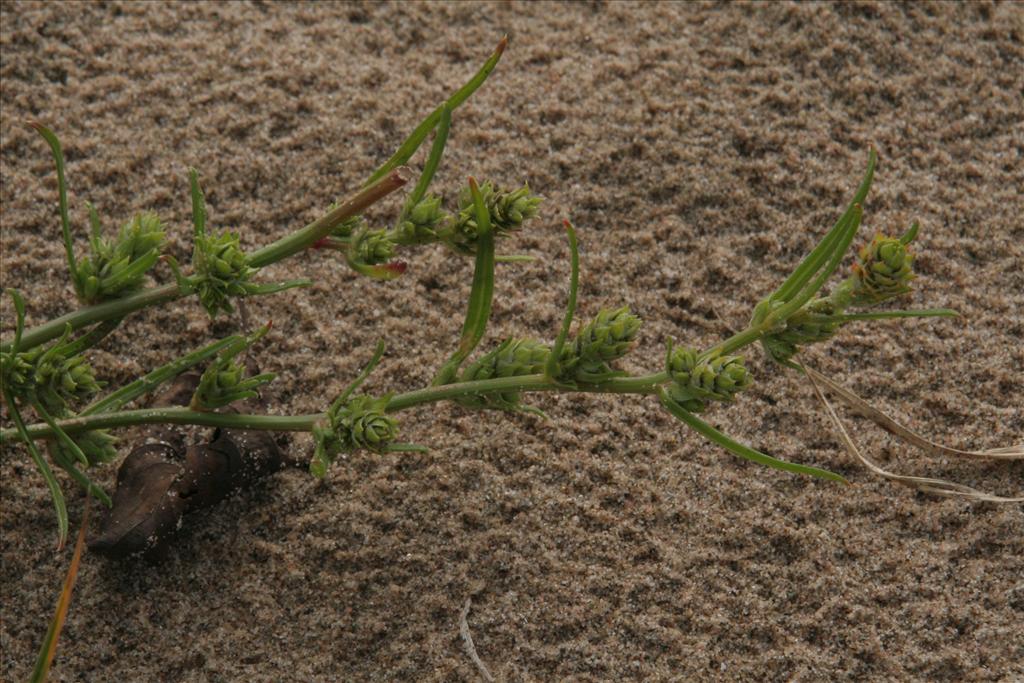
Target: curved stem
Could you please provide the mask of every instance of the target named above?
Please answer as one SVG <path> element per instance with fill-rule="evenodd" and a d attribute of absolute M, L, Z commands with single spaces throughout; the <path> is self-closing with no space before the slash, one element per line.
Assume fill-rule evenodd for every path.
<path fill-rule="evenodd" d="M 400 166 L 343 202 L 333 210 L 302 229 L 250 254 L 247 260 L 249 265 L 255 268 L 260 268 L 284 259 L 308 248 L 329 234 L 331 230 L 346 220 L 362 213 L 370 206 L 405 185 L 413 177 L 408 167 Z"/>
<path fill-rule="evenodd" d="M 60 336 L 69 323 L 74 331 L 96 322 L 123 317 L 129 313 L 151 306 L 159 306 L 177 299 L 180 295 L 178 284 L 169 284 L 145 290 L 126 297 L 79 309 L 25 331 L 22 338 L 20 348 L 27 350 Z M 0 351 L 10 351 L 12 341 L 4 341 L 0 346 Z"/>
<path fill-rule="evenodd" d="M 92 430 L 148 424 L 172 424 L 193 425 L 240 429 L 283 431 L 310 431 L 314 423 L 321 418 L 322 414 L 283 416 L 214 413 L 174 407 L 176 408 L 152 408 L 87 415 L 59 420 L 57 425 L 68 434 Z M 53 429 L 44 424 L 36 424 L 26 428 L 27 434 L 33 439 L 54 437 Z M 0 444 L 19 439 L 16 430 L 0 431 Z"/>
<path fill-rule="evenodd" d="M 91 430 L 153 423 L 184 424 L 241 429 L 281 431 L 311 431 L 314 425 L 323 418 L 323 414 L 284 416 L 241 414 L 227 414 L 197 411 L 184 408 L 152 408 L 79 416 L 58 421 L 57 425 L 68 434 Z M 659 384 L 669 379 L 664 372 L 651 375 L 637 377 L 615 378 L 596 384 L 582 384 L 571 390 L 541 374 L 501 378 L 427 387 L 391 397 L 387 412 L 396 412 L 425 404 L 479 394 L 513 392 L 555 391 L 578 393 L 654 394 Z M 53 428 L 45 424 L 37 424 L 26 428 L 27 434 L 33 439 L 53 437 Z M 0 431 L 0 444 L 21 440 L 16 429 Z"/>
<path fill-rule="evenodd" d="M 324 236 L 339 223 L 362 212 L 368 207 L 406 184 L 410 176 L 407 169 L 399 167 L 373 185 L 360 191 L 332 211 L 300 230 L 252 253 L 249 257 L 249 266 L 262 267 L 284 259 L 307 248 Z M 152 306 L 159 306 L 175 300 L 184 295 L 181 287 L 176 283 L 147 289 L 132 295 L 77 310 L 25 331 L 21 339 L 20 350 L 27 350 L 60 336 L 69 323 L 74 331 L 94 323 L 121 317 L 138 310 Z M 0 344 L 0 351 L 9 352 L 14 340 L 8 340 Z"/>

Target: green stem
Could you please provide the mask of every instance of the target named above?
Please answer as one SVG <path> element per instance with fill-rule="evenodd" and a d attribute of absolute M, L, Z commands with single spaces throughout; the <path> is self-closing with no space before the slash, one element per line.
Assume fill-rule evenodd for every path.
<path fill-rule="evenodd" d="M 323 414 L 288 416 L 278 416 L 243 414 L 229 414 L 195 411 L 185 408 L 151 408 L 145 409 L 86 415 L 60 420 L 57 425 L 69 434 L 90 430 L 157 423 L 198 425 L 229 428 L 280 431 L 310 431 L 315 423 L 323 418 Z M 581 384 L 573 391 L 541 374 L 491 379 L 429 387 L 392 396 L 387 411 L 396 412 L 425 404 L 480 394 L 522 391 L 557 391 L 577 393 L 654 394 L 659 384 L 667 380 L 665 372 L 646 376 L 609 379 L 599 384 Z M 38 424 L 25 428 L 32 439 L 53 437 L 54 432 L 47 424 Z M 21 440 L 16 429 L 0 430 L 0 444 Z"/>
<path fill-rule="evenodd" d="M 68 434 L 94 430 L 148 424 L 169 424 L 194 425 L 238 429 L 282 431 L 310 431 L 317 420 L 323 418 L 321 414 L 291 416 L 280 416 L 214 413 L 175 407 L 171 408 L 153 408 L 94 414 L 58 420 L 58 426 Z M 55 432 L 46 424 L 36 424 L 25 428 L 31 439 L 52 438 Z M 20 439 L 17 430 L 10 429 L 0 432 L 0 444 Z"/>
<path fill-rule="evenodd" d="M 762 324 L 752 326 L 732 335 L 732 336 L 707 350 L 700 355 L 700 359 L 706 359 L 716 355 L 722 355 L 731 353 L 758 341 L 767 331 L 770 325 Z"/>
<path fill-rule="evenodd" d="M 404 167 L 396 169 L 375 184 L 358 192 L 335 209 L 304 228 L 263 248 L 252 253 L 249 257 L 249 265 L 258 268 L 277 262 L 307 248 L 324 236 L 339 223 L 362 212 L 368 207 L 406 184 L 409 178 L 408 171 Z M 69 323 L 74 331 L 97 322 L 123 317 L 133 312 L 152 306 L 160 306 L 175 300 L 184 295 L 180 286 L 176 283 L 148 289 L 129 296 L 80 309 L 25 331 L 21 339 L 20 350 L 27 350 L 60 336 Z M 0 351 L 8 352 L 14 341 L 8 340 L 0 344 Z"/>
<path fill-rule="evenodd" d="M 282 260 L 308 248 L 329 234 L 333 229 L 346 220 L 362 213 L 370 206 L 405 185 L 412 177 L 409 168 L 399 167 L 392 170 L 374 183 L 364 188 L 331 211 L 304 228 L 250 254 L 247 261 L 251 267 L 260 268 Z"/>
<path fill-rule="evenodd" d="M 121 318 L 132 312 L 151 306 L 159 306 L 175 300 L 181 295 L 177 284 L 169 284 L 145 290 L 126 297 L 79 309 L 25 331 L 21 341 L 21 350 L 27 350 L 60 336 L 69 323 L 73 331 L 91 324 L 115 318 Z M 4 341 L 0 346 L 0 351 L 10 351 L 12 341 Z"/>

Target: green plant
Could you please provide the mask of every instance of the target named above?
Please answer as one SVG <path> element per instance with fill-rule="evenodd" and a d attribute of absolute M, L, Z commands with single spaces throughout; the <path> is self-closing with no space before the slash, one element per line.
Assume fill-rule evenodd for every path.
<path fill-rule="evenodd" d="M 781 470 L 843 482 L 843 477 L 825 469 L 777 459 L 735 441 L 697 416 L 718 404 L 732 402 L 755 381 L 739 352 L 758 341 L 774 362 L 804 372 L 797 358 L 801 348 L 830 339 L 844 324 L 886 318 L 953 316 L 951 309 L 874 310 L 870 308 L 907 292 L 913 276 L 909 245 L 919 231 L 916 223 L 902 238 L 877 237 L 860 252 L 852 274 L 826 295 L 822 293 L 855 239 L 877 162 L 872 149 L 862 182 L 836 224 L 778 288 L 755 306 L 749 325 L 718 344 L 702 350 L 669 341 L 658 371 L 632 376 L 614 365 L 632 350 L 643 323 L 623 304 L 575 327 L 580 270 L 576 230 L 565 220 L 570 260 L 570 281 L 565 316 L 550 345 L 534 339 L 507 339 L 472 363 L 466 364 L 483 339 L 491 312 L 496 261 L 522 259 L 496 255 L 497 238 L 513 234 L 538 215 L 541 200 L 526 187 L 509 191 L 469 178 L 450 214 L 439 197 L 427 192 L 443 155 L 455 109 L 485 81 L 505 49 L 504 40 L 483 68 L 462 88 L 427 117 L 358 192 L 303 229 L 255 252 L 243 251 L 238 233 L 208 231 L 205 202 L 196 171 L 189 172 L 195 240 L 190 275 L 162 252 L 164 232 L 156 216 L 144 213 L 128 222 L 113 240 L 103 239 L 96 211 L 90 207 L 91 255 L 77 259 L 72 248 L 61 146 L 55 135 L 40 124 L 32 124 L 50 145 L 57 168 L 62 230 L 71 277 L 83 308 L 29 330 L 24 327 L 24 303 L 17 291 L 10 291 L 17 314 L 15 334 L 0 345 L 3 393 L 13 427 L 0 431 L 1 443 L 23 442 L 52 491 L 62 545 L 67 533 L 67 515 L 61 487 L 36 441 L 48 443 L 51 460 L 107 506 L 111 498 L 86 475 L 86 468 L 113 458 L 111 429 L 141 424 L 205 425 L 233 429 L 311 432 L 317 441 L 310 471 L 322 477 L 339 454 L 357 449 L 404 451 L 423 447 L 398 442 L 398 412 L 436 401 L 454 401 L 470 409 L 541 412 L 522 400 L 530 392 L 635 394 L 652 396 L 675 418 L 733 454 Z M 233 311 L 233 300 L 309 285 L 308 281 L 259 283 L 261 268 L 310 248 L 342 251 L 355 273 L 384 280 L 400 277 L 407 266 L 394 258 L 400 249 L 437 243 L 474 259 L 473 282 L 459 345 L 429 386 L 394 395 L 357 394 L 359 387 L 384 356 L 382 343 L 360 376 L 320 414 L 287 416 L 213 412 L 254 395 L 273 375 L 250 376 L 233 358 L 268 332 L 265 327 L 248 337 L 233 335 L 188 354 L 80 408 L 102 388 L 82 354 L 114 330 L 124 315 L 194 293 L 210 316 Z M 432 131 L 435 137 L 420 177 L 391 228 L 372 228 L 361 214 L 368 206 L 407 183 L 406 164 Z M 189 405 L 128 410 L 127 405 L 189 368 L 210 360 Z M 174 283 L 146 289 L 143 278 L 163 258 L 174 272 Z M 27 426 L 21 413 L 31 408 L 41 422 Z M 1003 450 L 1005 457 L 1021 457 L 1020 450 Z"/>

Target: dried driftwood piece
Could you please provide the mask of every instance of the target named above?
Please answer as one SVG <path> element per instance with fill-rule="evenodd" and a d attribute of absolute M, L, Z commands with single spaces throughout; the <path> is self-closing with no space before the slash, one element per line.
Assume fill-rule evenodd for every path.
<path fill-rule="evenodd" d="M 286 459 L 274 436 L 267 432 L 216 429 L 209 440 L 185 446 L 185 437 L 180 429 L 161 425 L 146 430 L 139 436 L 143 442 L 132 450 L 120 467 L 112 507 L 102 523 L 100 533 L 89 545 L 90 550 L 116 559 L 141 553 L 150 559 L 159 559 L 180 527 L 185 515 L 215 505 L 236 491 L 250 486 L 266 476 L 294 463 Z M 199 383 L 199 374 L 189 373 L 180 377 L 152 403 L 155 407 L 187 404 Z"/>

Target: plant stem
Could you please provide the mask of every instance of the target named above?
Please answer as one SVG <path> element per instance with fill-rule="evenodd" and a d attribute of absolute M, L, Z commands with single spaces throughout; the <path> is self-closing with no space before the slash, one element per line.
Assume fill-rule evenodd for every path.
<path fill-rule="evenodd" d="M 58 337 L 64 332 L 66 325 L 71 324 L 73 331 L 96 322 L 123 317 L 129 313 L 151 306 L 159 306 L 179 298 L 181 294 L 177 284 L 169 284 L 148 289 L 126 297 L 82 308 L 25 331 L 23 335 L 20 349 L 27 350 Z M 8 352 L 13 342 L 8 340 L 0 344 L 0 351 Z"/>
<path fill-rule="evenodd" d="M 376 183 L 360 191 L 333 210 L 304 228 L 252 253 L 249 257 L 249 265 L 258 268 L 280 261 L 309 247 L 341 222 L 360 213 L 373 204 L 406 184 L 411 176 L 405 166 L 393 170 Z M 60 336 L 69 323 L 73 331 L 94 323 L 120 317 L 144 308 L 166 304 L 184 295 L 177 283 L 152 288 L 118 299 L 79 309 L 25 331 L 21 340 L 20 350 L 27 350 Z M 9 352 L 14 340 L 5 340 L 0 346 L 0 351 Z"/>
<path fill-rule="evenodd" d="M 57 425 L 67 433 L 72 434 L 90 430 L 155 423 L 184 424 L 241 429 L 281 431 L 310 431 L 316 422 L 323 418 L 323 414 L 284 416 L 241 414 L 227 414 L 197 411 L 184 408 L 151 408 L 80 416 L 57 421 Z M 387 412 L 396 412 L 425 404 L 479 394 L 516 391 L 555 391 L 577 393 L 653 394 L 659 384 L 667 380 L 665 372 L 646 376 L 610 379 L 599 384 L 583 384 L 571 389 L 540 374 L 492 379 L 429 387 L 396 395 L 389 402 Z M 26 428 L 28 435 L 33 439 L 54 437 L 53 429 L 45 424 L 37 424 Z M 0 431 L 0 444 L 21 440 L 16 429 Z"/>
<path fill-rule="evenodd" d="M 329 234 L 331 230 L 344 221 L 363 212 L 370 206 L 405 185 L 412 178 L 411 171 L 406 167 L 402 166 L 394 169 L 375 183 L 361 190 L 355 195 L 346 200 L 333 210 L 302 229 L 252 253 L 248 258 L 248 265 L 257 268 L 263 267 L 284 259 L 308 248 L 316 242 Z"/>
<path fill-rule="evenodd" d="M 580 383 L 573 388 L 540 374 L 499 378 L 427 387 L 393 396 L 388 403 L 388 412 L 396 412 L 429 403 L 488 393 L 556 391 L 570 393 L 655 394 L 659 385 L 669 380 L 668 374 L 664 371 L 647 375 L 614 378 L 595 384 Z M 242 429 L 281 431 L 310 431 L 315 423 L 323 418 L 323 414 L 280 416 L 212 413 L 179 408 L 161 408 L 124 411 L 80 416 L 59 421 L 57 425 L 68 434 L 97 429 L 156 423 L 185 424 Z M 764 324 L 748 328 L 706 351 L 700 355 L 707 358 L 715 353 L 730 353 L 758 340 L 765 331 Z M 46 424 L 38 424 L 25 428 L 32 439 L 54 437 L 54 431 Z M 0 430 L 0 444 L 22 440 L 16 429 Z"/>

